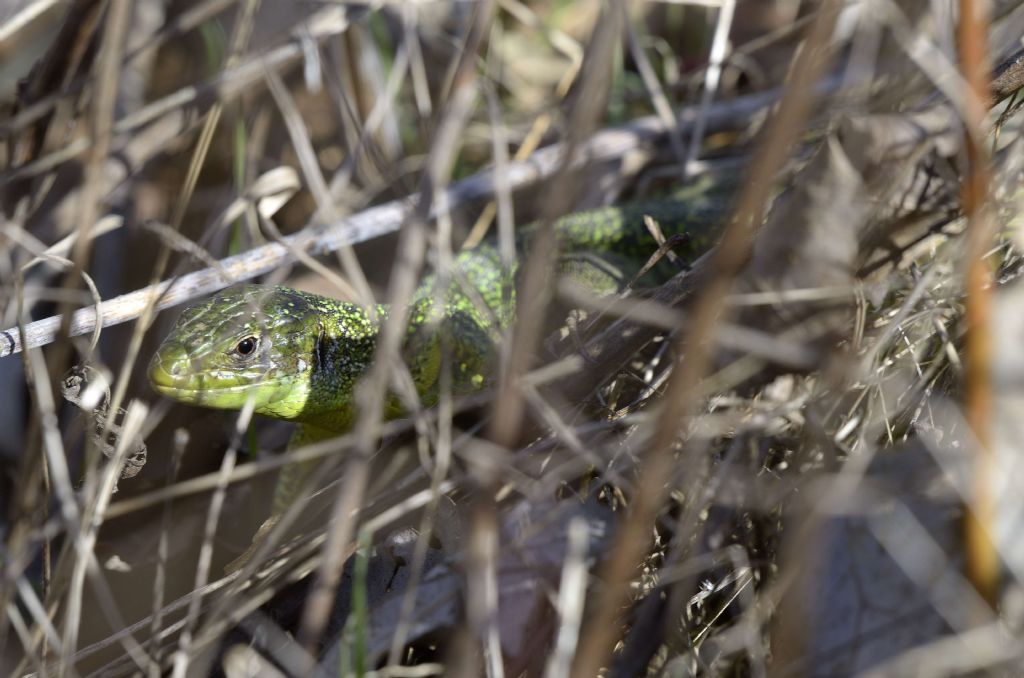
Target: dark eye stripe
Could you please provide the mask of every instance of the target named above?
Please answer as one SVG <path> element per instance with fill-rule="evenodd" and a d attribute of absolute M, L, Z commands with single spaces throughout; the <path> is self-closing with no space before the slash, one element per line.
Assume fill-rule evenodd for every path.
<path fill-rule="evenodd" d="M 314 366 L 314 372 L 318 373 L 325 368 L 326 363 L 324 361 L 322 350 L 325 339 L 325 334 L 322 329 L 318 334 L 314 347 L 314 354 L 316 358 L 316 363 Z"/>

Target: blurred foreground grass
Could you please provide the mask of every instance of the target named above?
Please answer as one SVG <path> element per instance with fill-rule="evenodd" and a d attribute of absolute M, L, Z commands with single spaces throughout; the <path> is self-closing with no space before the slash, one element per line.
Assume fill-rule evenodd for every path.
<path fill-rule="evenodd" d="M 1013 674 L 1020 665 L 1022 608 L 1019 483 L 1020 329 L 1016 228 L 1021 173 L 1016 94 L 1024 12 L 1017 2 L 993 2 L 986 30 L 995 81 L 981 121 L 962 79 L 978 41 L 946 3 L 765 0 L 742 2 L 449 2 L 350 4 L 219 0 L 167 2 L 37 1 L 0 10 L 0 298 L 6 355 L 27 324 L 92 306 L 184 273 L 213 270 L 175 303 L 225 287 L 217 262 L 293 237 L 269 266 L 245 260 L 230 274 L 341 297 L 365 279 L 374 298 L 387 299 L 403 236 L 426 225 L 428 267 L 443 267 L 451 248 L 536 220 L 668 191 L 718 175 L 742 179 L 722 246 L 657 289 L 612 304 L 601 323 L 585 323 L 607 305 L 552 284 L 537 295 L 590 313 L 538 342 L 508 388 L 381 425 L 365 459 L 353 434 L 299 453 L 338 461 L 308 505 L 247 569 L 224 575 L 265 519 L 290 428 L 267 420 L 236 432 L 237 415 L 171 405 L 147 388 L 143 368 L 176 313 L 154 313 L 148 297 L 100 334 L 38 339 L 42 346 L 0 359 L 0 538 L 0 669 L 18 675 L 209 674 L 570 675 L 794 675 Z M 345 563 L 317 638 L 296 637 L 324 559 Z M 88 415 L 62 400 L 60 382 L 68 368 L 85 363 L 110 385 L 105 399 L 83 398 Z M 332 505 L 358 462 L 370 469 L 358 515 L 332 515 Z M 970 327 L 992 364 L 965 359 L 965 308 L 992 303 L 990 317 Z M 118 445 L 145 445 L 144 468 L 131 478 L 105 462 Z M 965 220 L 961 188 L 985 170 L 984 210 Z M 972 258 L 993 277 L 968 290 L 962 279 Z M 342 519 L 362 546 L 329 541 Z M 526 346 L 520 325 L 506 339 L 507 356 Z M 960 408 L 967 383 L 975 394 L 968 426 Z M 294 253 L 310 237 L 315 255 Z"/>

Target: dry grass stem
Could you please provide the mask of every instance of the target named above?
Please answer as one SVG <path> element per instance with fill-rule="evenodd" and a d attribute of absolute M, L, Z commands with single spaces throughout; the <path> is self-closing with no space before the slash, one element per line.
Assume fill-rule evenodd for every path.
<path fill-rule="evenodd" d="M 0 324 L 0 498 L 0 673 L 20 676 L 227 675 L 310 676 L 998 675 L 1018 671 L 1024 617 L 1020 441 L 1024 433 L 1022 145 L 1024 2 L 884 0 L 609 2 L 266 3 L 254 0 L 40 2 L 0 3 Z M 340 301 L 277 308 L 255 287 L 230 306 L 237 283 L 287 287 Z M 165 312 L 212 295 L 208 311 Z"/>

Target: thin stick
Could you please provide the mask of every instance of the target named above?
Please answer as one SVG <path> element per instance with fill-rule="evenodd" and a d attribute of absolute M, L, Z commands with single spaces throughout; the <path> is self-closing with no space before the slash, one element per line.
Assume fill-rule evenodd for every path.
<path fill-rule="evenodd" d="M 821 53 L 828 43 L 840 3 L 831 0 L 822 4 L 812 25 L 805 46 L 794 67 L 789 89 L 767 131 L 738 204 L 736 216 L 724 233 L 722 241 L 715 253 L 708 284 L 697 300 L 687 332 L 681 333 L 679 348 L 686 348 L 686 358 L 675 366 L 666 389 L 655 437 L 647 454 L 641 461 L 640 478 L 628 513 L 620 526 L 601 578 L 604 584 L 594 612 L 582 635 L 572 675 L 589 678 L 598 674 L 607 661 L 620 634 L 616 618 L 619 611 L 628 601 L 629 583 L 649 546 L 652 527 L 667 490 L 666 479 L 672 477 L 675 463 L 672 453 L 681 427 L 696 407 L 700 384 L 710 355 L 710 338 L 717 324 L 723 301 L 747 258 L 753 243 L 753 227 L 760 223 L 764 205 L 777 170 L 785 160 L 792 143 L 796 140 L 810 111 L 813 87 L 830 60 Z"/>
<path fill-rule="evenodd" d="M 460 145 L 458 139 L 469 117 L 476 90 L 475 60 L 493 9 L 493 3 L 484 2 L 475 9 L 477 13 L 454 73 L 450 103 L 439 125 L 424 176 L 419 204 L 404 230 L 399 250 L 399 260 L 389 285 L 389 301 L 395 310 L 384 323 L 370 372 L 356 390 L 360 414 L 356 430 L 356 449 L 345 479 L 336 498 L 321 562 L 305 607 L 297 637 L 300 644 L 313 654 L 329 614 L 349 543 L 354 533 L 369 474 L 368 462 L 378 438 L 391 371 L 400 359 L 400 346 L 405 332 L 409 300 L 413 294 L 426 247 L 425 221 L 439 203 L 448 206 L 444 189 Z"/>
<path fill-rule="evenodd" d="M 994 608 L 997 602 L 1000 570 L 999 559 L 990 535 L 995 520 L 995 497 L 993 480 L 995 471 L 991 433 L 992 391 L 990 379 L 992 361 L 990 337 L 992 273 L 985 256 L 992 238 L 992 227 L 986 204 L 991 172 L 985 147 L 986 129 L 986 104 L 990 99 L 990 72 L 987 35 L 988 26 L 987 3 L 970 0 L 960 0 L 957 33 L 960 65 L 966 84 L 964 99 L 965 146 L 968 162 L 968 173 L 961 190 L 962 203 L 967 219 L 966 329 L 965 415 L 975 439 L 973 496 L 966 512 L 964 524 L 967 576 L 986 602 Z"/>
<path fill-rule="evenodd" d="M 156 310 L 166 309 L 206 295 L 238 282 L 249 280 L 294 261 L 291 247 L 317 255 L 335 251 L 343 246 L 366 241 L 396 231 L 410 213 L 409 199 L 400 199 L 373 207 L 324 227 L 312 224 L 299 233 L 283 238 L 281 243 L 272 243 L 220 260 L 218 269 L 207 268 L 105 301 L 99 308 L 102 328 L 134 320 L 157 297 Z M 653 115 L 620 127 L 603 130 L 593 135 L 576 153 L 572 167 L 594 164 L 629 154 L 653 156 L 666 135 L 665 126 Z M 549 179 L 555 174 L 566 151 L 565 144 L 556 144 L 540 150 L 527 160 L 509 163 L 506 169 L 509 187 L 513 191 Z M 748 124 L 750 116 L 772 105 L 780 95 L 778 90 L 740 98 L 713 106 L 708 113 L 709 132 Z M 498 183 L 492 169 L 452 184 L 445 199 L 453 209 L 494 196 Z M 25 344 L 31 348 L 52 343 L 61 318 L 54 316 L 25 325 Z M 70 326 L 71 337 L 87 333 L 95 328 L 95 308 L 75 311 Z M 16 328 L 0 332 L 0 358 L 19 352 L 23 347 Z M 682 110 L 679 117 L 681 130 L 691 126 L 699 113 L 694 106 Z"/>

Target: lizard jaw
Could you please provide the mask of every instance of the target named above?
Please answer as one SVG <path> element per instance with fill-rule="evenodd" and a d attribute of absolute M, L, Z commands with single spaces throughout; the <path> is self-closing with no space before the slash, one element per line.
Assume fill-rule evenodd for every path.
<path fill-rule="evenodd" d="M 286 378 L 269 379 L 263 377 L 259 383 L 227 383 L 231 378 L 224 375 L 197 373 L 184 367 L 180 361 L 170 361 L 171 369 L 167 369 L 167 360 L 161 360 L 161 352 L 157 352 L 150 364 L 147 373 L 151 386 L 160 394 L 182 403 L 218 409 L 239 410 L 251 399 L 255 413 L 279 419 L 292 420 L 299 418 L 303 411 L 308 390 L 292 379 Z"/>
<path fill-rule="evenodd" d="M 198 379 L 194 376 L 185 378 L 171 373 L 155 359 L 149 367 L 147 375 L 152 386 L 158 393 L 183 403 L 213 407 L 217 407 L 218 401 L 226 396 L 235 396 L 248 390 L 252 390 L 251 386 L 246 384 L 212 387 L 199 384 L 193 385 L 188 384 Z"/>

